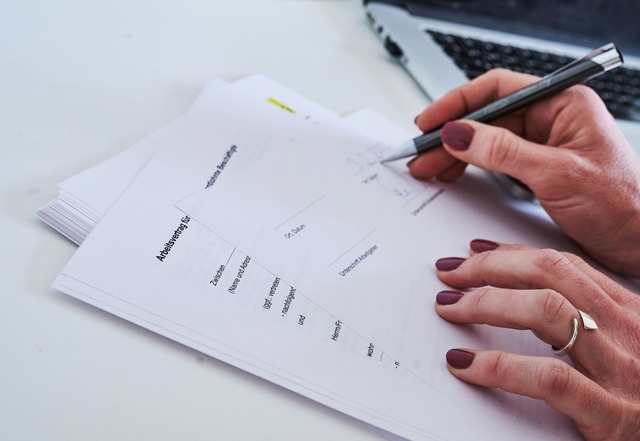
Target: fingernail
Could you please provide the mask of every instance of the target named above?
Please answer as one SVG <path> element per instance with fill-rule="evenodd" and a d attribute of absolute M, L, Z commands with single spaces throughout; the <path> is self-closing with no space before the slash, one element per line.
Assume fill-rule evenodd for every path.
<path fill-rule="evenodd" d="M 499 245 L 492 241 L 481 239 L 475 239 L 470 242 L 470 247 L 474 252 L 479 253 L 496 249 Z"/>
<path fill-rule="evenodd" d="M 455 121 L 453 122 L 449 122 L 444 125 L 441 131 L 441 140 L 452 149 L 460 151 L 467 150 L 473 138 L 475 132 L 473 128 L 467 124 Z"/>
<path fill-rule="evenodd" d="M 407 162 L 406 166 L 409 167 L 410 167 L 412 163 L 418 159 L 418 156 L 415 157 L 409 161 Z"/>
<path fill-rule="evenodd" d="M 460 266 L 465 260 L 464 258 L 452 257 L 442 258 L 437 260 L 435 265 L 438 270 L 445 271 L 450 271 L 454 270 Z"/>
<path fill-rule="evenodd" d="M 414 119 L 414 124 L 417 125 L 417 122 L 420 116 L 421 115 L 417 115 Z"/>
<path fill-rule="evenodd" d="M 436 302 L 440 305 L 451 305 L 456 303 L 465 295 L 461 292 L 457 291 L 446 290 L 439 292 L 436 296 Z"/>
<path fill-rule="evenodd" d="M 465 350 L 457 349 L 452 349 L 447 352 L 446 357 L 447 363 L 454 368 L 459 369 L 465 369 L 469 367 L 472 363 L 475 357 L 474 353 Z"/>

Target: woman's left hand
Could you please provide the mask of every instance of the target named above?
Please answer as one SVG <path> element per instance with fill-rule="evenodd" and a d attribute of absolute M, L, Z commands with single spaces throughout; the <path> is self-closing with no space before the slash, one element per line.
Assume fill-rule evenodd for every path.
<path fill-rule="evenodd" d="M 452 374 L 464 381 L 545 400 L 547 404 L 572 418 L 587 441 L 614 440 L 640 440 L 640 296 L 634 294 L 591 267 L 577 256 L 552 250 L 540 250 L 518 245 L 497 244 L 483 239 L 471 242 L 471 258 L 440 258 L 436 263 L 438 277 L 445 283 L 461 291 L 447 290 L 436 294 L 436 310 L 439 315 L 450 322 L 464 324 L 482 324 L 517 329 L 530 329 L 539 338 L 555 348 L 565 348 L 574 333 L 573 321 L 577 318 L 578 332 L 575 341 L 567 350 L 574 367 L 555 357 L 531 357 L 494 350 L 452 349 L 447 354 L 448 367 Z M 586 329 L 579 311 L 583 311 L 595 321 L 599 329 Z"/>

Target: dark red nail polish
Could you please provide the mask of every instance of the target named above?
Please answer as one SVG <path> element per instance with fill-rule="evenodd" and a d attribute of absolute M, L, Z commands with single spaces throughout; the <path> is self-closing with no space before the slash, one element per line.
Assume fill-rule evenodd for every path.
<path fill-rule="evenodd" d="M 475 357 L 474 353 L 465 350 L 457 349 L 452 349 L 447 352 L 446 357 L 447 363 L 451 366 L 456 369 L 465 369 L 469 367 L 472 363 Z"/>
<path fill-rule="evenodd" d="M 437 260 L 435 265 L 438 270 L 445 271 L 450 271 L 454 270 L 460 266 L 465 260 L 464 258 L 452 257 L 442 258 Z"/>
<path fill-rule="evenodd" d="M 500 245 L 496 243 L 488 240 L 480 239 L 475 239 L 470 242 L 470 247 L 474 252 L 479 253 L 496 249 Z"/>
<path fill-rule="evenodd" d="M 436 296 L 436 302 L 440 305 L 451 305 L 456 303 L 465 295 L 461 292 L 457 291 L 446 290 L 439 292 Z"/>
<path fill-rule="evenodd" d="M 467 124 L 455 121 L 453 122 L 449 122 L 444 125 L 441 131 L 441 138 L 444 143 L 452 149 L 460 151 L 467 150 L 473 138 L 475 132 L 473 128 Z"/>

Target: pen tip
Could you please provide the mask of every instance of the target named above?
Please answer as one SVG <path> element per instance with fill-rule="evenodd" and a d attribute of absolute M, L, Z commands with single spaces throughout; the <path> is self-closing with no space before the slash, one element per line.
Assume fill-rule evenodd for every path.
<path fill-rule="evenodd" d="M 380 163 L 385 163 L 417 154 L 416 149 L 413 140 L 410 141 L 405 143 L 400 146 L 396 149 L 389 153 L 388 155 L 381 159 Z"/>

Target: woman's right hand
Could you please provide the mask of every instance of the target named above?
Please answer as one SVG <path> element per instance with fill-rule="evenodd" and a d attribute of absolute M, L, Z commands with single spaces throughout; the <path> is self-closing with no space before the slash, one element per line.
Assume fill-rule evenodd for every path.
<path fill-rule="evenodd" d="M 596 93 L 586 86 L 575 86 L 556 95 L 502 118 L 491 125 L 465 120 L 445 124 L 442 133 L 444 147 L 418 156 L 409 166 L 411 174 L 418 179 L 438 178 L 447 181 L 456 180 L 463 172 L 468 163 L 484 169 L 509 175 L 528 185 L 542 206 L 561 229 L 581 246 L 585 252 L 605 266 L 623 275 L 640 277 L 640 157 L 635 153 Z M 425 132 L 466 114 L 536 81 L 536 77 L 498 69 L 489 72 L 450 92 L 427 108 L 416 120 L 417 125 Z"/>

